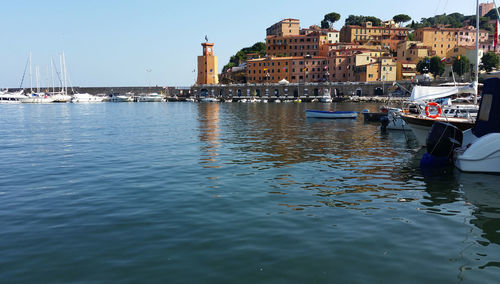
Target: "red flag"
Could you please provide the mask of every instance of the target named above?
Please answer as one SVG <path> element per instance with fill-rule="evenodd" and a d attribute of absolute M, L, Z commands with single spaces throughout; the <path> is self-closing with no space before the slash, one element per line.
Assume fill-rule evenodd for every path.
<path fill-rule="evenodd" d="M 499 29 L 499 21 L 497 18 L 495 28 L 494 47 L 494 51 L 495 50 L 498 43 Z"/>

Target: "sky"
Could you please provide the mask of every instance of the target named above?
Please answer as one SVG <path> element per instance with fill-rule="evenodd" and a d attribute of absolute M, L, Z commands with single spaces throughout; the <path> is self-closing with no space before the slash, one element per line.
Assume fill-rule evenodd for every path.
<path fill-rule="evenodd" d="M 475 14 L 475 0 L 426 0 L 412 1 L 390 0 L 353 0 L 349 1 L 325 0 L 306 1 L 290 0 L 217 1 L 185 0 L 40 0 L 0 0 L 2 11 L 0 18 L 0 88 L 12 88 L 20 86 L 29 55 L 31 52 L 33 70 L 39 66 L 41 86 L 50 83 L 50 62 L 52 57 L 57 67 L 59 66 L 59 53 L 65 53 L 68 76 L 73 86 L 101 87 L 118 86 L 189 86 L 194 83 L 197 58 L 202 52 L 201 44 L 207 34 L 209 42 L 215 42 L 214 52 L 219 62 L 219 71 L 237 51 L 265 39 L 265 28 L 285 18 L 301 19 L 301 27 L 319 24 L 325 14 L 336 11 L 342 18 L 333 26 L 340 30 L 349 15 L 375 16 L 385 21 L 397 14 L 406 14 L 416 21 L 438 14 L 457 12 L 468 15 Z M 22 87 L 30 87 L 29 72 L 25 76 Z"/>

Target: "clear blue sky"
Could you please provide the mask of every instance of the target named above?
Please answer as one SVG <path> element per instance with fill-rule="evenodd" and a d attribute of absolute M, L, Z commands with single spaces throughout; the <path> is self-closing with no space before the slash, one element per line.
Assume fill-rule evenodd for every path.
<path fill-rule="evenodd" d="M 416 20 L 437 14 L 457 12 L 470 15 L 475 13 L 475 0 L 428 0 L 412 1 L 390 0 L 365 0 L 337 1 L 327 0 L 305 1 L 292 0 L 216 1 L 183 0 L 179 1 L 163 0 L 22 0 L 11 1 L 2 0 L 0 22 L 2 40 L 0 46 L 0 87 L 18 87 L 20 83 L 29 52 L 33 54 L 33 65 L 40 65 L 41 81 L 46 82 L 46 67 L 52 55 L 56 61 L 60 52 L 65 51 L 68 73 L 74 86 L 131 86 L 152 84 L 162 86 L 188 86 L 193 84 L 197 56 L 201 54 L 201 44 L 206 34 L 215 45 L 214 50 L 219 59 L 219 71 L 238 50 L 264 40 L 266 28 L 284 18 L 296 18 L 301 20 L 301 27 L 318 24 L 327 12 L 337 12 L 343 16 L 334 28 L 340 29 L 349 14 L 377 16 L 384 20 L 392 18 L 396 14 L 404 13 Z M 23 84 L 29 88 L 29 79 Z"/>

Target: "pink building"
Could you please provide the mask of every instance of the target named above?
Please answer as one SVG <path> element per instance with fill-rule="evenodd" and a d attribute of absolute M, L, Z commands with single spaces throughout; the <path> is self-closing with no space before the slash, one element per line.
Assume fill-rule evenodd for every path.
<path fill-rule="evenodd" d="M 479 13 L 481 17 L 482 17 L 488 13 L 490 11 L 495 8 L 495 6 L 493 2 L 488 2 L 486 3 L 481 3 L 479 6 Z"/>

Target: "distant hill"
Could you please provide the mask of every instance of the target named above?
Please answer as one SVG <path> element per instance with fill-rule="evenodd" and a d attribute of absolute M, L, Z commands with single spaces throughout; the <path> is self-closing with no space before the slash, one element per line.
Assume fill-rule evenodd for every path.
<path fill-rule="evenodd" d="M 263 42 L 258 42 L 253 45 L 254 46 L 244 48 L 237 52 L 235 55 L 231 56 L 229 63 L 224 66 L 222 72 L 226 72 L 229 68 L 235 67 L 246 61 L 247 57 L 248 54 L 255 53 L 261 56 L 262 57 L 264 57 L 266 53 L 266 44 Z"/>

